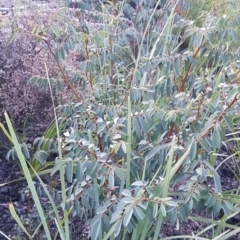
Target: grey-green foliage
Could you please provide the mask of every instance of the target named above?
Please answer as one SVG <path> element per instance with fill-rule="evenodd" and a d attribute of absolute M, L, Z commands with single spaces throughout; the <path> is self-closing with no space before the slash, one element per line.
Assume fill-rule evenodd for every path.
<path fill-rule="evenodd" d="M 65 131 L 62 136 L 63 160 L 57 159 L 52 175 L 64 164 L 66 172 L 66 179 L 73 185 L 67 190 L 68 200 L 66 207 L 82 218 L 91 219 L 89 223 L 91 239 L 146 239 L 159 237 L 155 232 L 161 219 L 168 219 L 173 226 L 178 219 L 186 220 L 193 209 L 201 210 L 207 207 L 217 217 L 221 208 L 227 216 L 235 209 L 234 204 L 239 202 L 238 197 L 227 198 L 222 196 L 221 181 L 215 167 L 215 160 L 212 155 L 220 148 L 228 129 L 232 131 L 239 125 L 233 122 L 239 107 L 238 102 L 240 91 L 238 84 L 239 68 L 239 49 L 230 47 L 238 42 L 235 25 L 239 22 L 239 18 L 231 15 L 218 17 L 201 11 L 195 22 L 188 18 L 188 10 L 191 5 L 185 1 L 153 1 L 117 1 L 116 6 L 90 1 L 77 1 L 73 7 L 78 14 L 89 19 L 74 25 L 67 21 L 63 32 L 58 24 L 52 30 L 52 35 L 75 42 L 71 45 L 68 40 L 55 49 L 57 63 L 64 63 L 64 59 L 74 48 L 82 57 L 76 70 L 66 67 L 66 74 L 73 85 L 78 83 L 86 91 L 79 90 L 83 95 L 82 102 L 63 104 L 57 108 L 59 117 L 65 121 Z M 131 161 L 130 187 L 126 189 L 126 162 Z M 127 118 L 127 99 L 130 95 L 132 114 L 130 123 Z M 131 124 L 131 143 L 128 142 L 127 124 Z M 168 192 L 163 188 L 167 178 L 170 182 Z M 72 77 L 75 70 L 80 77 L 75 79 L 75 84 Z M 208 184 L 208 178 L 213 180 L 213 186 Z M 172 166 L 167 165 L 172 155 Z M 177 169 L 179 158 L 181 164 Z M 129 150 L 131 158 L 127 158 Z M 176 182 L 180 187 L 174 187 Z M 169 149 L 173 146 L 174 152 Z"/>

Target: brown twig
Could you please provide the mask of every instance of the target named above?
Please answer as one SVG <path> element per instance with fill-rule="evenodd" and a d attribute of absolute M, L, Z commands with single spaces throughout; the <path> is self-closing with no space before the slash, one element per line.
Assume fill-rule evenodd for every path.
<path fill-rule="evenodd" d="M 56 63 L 63 77 L 63 79 L 68 88 L 71 90 L 79 102 L 82 101 L 82 96 L 81 98 L 75 89 L 74 89 L 66 75 L 63 70 L 60 64 L 57 60 L 55 55 L 48 41 L 46 40 L 43 41 L 46 43 L 46 44 L 51 54 L 54 58 L 56 61 Z"/>
<path fill-rule="evenodd" d="M 88 46 L 88 39 L 86 36 L 84 39 L 85 47 L 86 57 L 87 61 L 90 61 L 89 51 Z M 92 92 L 93 92 L 93 79 L 92 74 L 90 71 L 89 81 Z"/>
<path fill-rule="evenodd" d="M 81 17 L 78 11 L 76 11 L 76 3 L 71 0 L 70 0 L 70 4 L 73 8 L 75 11 L 75 13 L 80 23 L 81 23 Z"/>
<path fill-rule="evenodd" d="M 187 70 L 185 75 L 181 80 L 181 86 L 180 84 L 179 92 L 183 92 L 184 90 L 187 78 L 189 75 L 189 73 L 192 67 L 192 63 L 190 63 Z M 193 58 L 195 58 L 198 54 L 200 50 L 200 47 L 198 47 L 196 51 L 193 55 Z"/>
<path fill-rule="evenodd" d="M 235 98 L 229 103 L 228 104 L 226 109 L 222 111 L 218 117 L 211 126 L 200 135 L 197 139 L 197 142 L 200 138 L 201 139 L 208 135 L 210 132 L 215 126 L 217 124 L 222 120 L 225 115 L 227 110 L 232 107 L 234 103 L 238 100 L 238 98 L 236 95 Z"/>

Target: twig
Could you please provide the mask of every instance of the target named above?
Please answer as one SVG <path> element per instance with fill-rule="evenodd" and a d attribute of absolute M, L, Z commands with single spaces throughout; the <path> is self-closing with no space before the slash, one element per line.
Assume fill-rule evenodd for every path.
<path fill-rule="evenodd" d="M 46 44 L 51 54 L 54 58 L 56 61 L 58 67 L 63 77 L 64 82 L 65 82 L 69 89 L 71 89 L 75 96 L 79 102 L 82 101 L 83 98 L 79 96 L 79 95 L 75 89 L 74 89 L 66 75 L 63 70 L 60 64 L 56 59 L 56 57 L 48 41 L 46 40 L 43 41 L 46 43 Z"/>

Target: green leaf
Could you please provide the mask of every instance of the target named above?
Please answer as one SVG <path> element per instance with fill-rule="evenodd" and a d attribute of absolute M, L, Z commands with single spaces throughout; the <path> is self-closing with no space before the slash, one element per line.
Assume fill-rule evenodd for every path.
<path fill-rule="evenodd" d="M 60 56 L 61 56 L 64 61 L 66 56 L 65 54 L 64 49 L 62 46 L 59 50 L 60 52 Z"/>
<path fill-rule="evenodd" d="M 56 37 L 59 37 L 60 35 L 60 33 L 58 29 L 55 25 L 52 25 L 51 28 Z"/>
<path fill-rule="evenodd" d="M 121 142 L 122 144 L 121 145 L 122 149 L 124 152 L 125 153 L 129 153 L 130 151 L 130 149 L 129 144 L 123 141 Z"/>
<path fill-rule="evenodd" d="M 230 131 L 233 131 L 234 130 L 233 126 L 233 122 L 231 117 L 226 115 L 224 116 L 224 120 Z"/>
<path fill-rule="evenodd" d="M 141 132 L 140 125 L 137 119 L 135 118 L 133 118 L 133 129 L 136 133 L 139 138 L 141 136 Z"/>
<path fill-rule="evenodd" d="M 125 197 L 121 199 L 121 202 L 126 203 L 133 203 L 134 202 L 134 198 L 132 197 Z"/>
<path fill-rule="evenodd" d="M 153 218 L 156 218 L 158 213 L 158 203 L 155 203 L 153 209 Z"/>
<path fill-rule="evenodd" d="M 103 213 L 106 212 L 107 208 L 105 207 L 99 207 L 96 212 L 97 215 L 98 213 L 98 215 Z"/>
<path fill-rule="evenodd" d="M 229 201 L 225 200 L 223 201 L 229 209 L 233 212 L 235 212 L 235 208 L 234 207 Z"/>
<path fill-rule="evenodd" d="M 186 129 L 183 129 L 182 133 L 182 137 L 183 141 L 186 141 L 187 139 L 187 133 Z"/>
<path fill-rule="evenodd" d="M 30 155 L 28 149 L 28 147 L 24 144 L 22 147 L 22 151 L 24 155 L 27 159 L 30 159 Z"/>
<path fill-rule="evenodd" d="M 206 205 L 207 205 L 208 208 L 212 207 L 216 202 L 216 197 L 211 194 L 209 194 Z"/>
<path fill-rule="evenodd" d="M 217 92 L 217 90 L 219 86 L 219 85 L 221 82 L 225 82 L 225 74 L 222 72 L 220 72 L 217 77 L 216 82 L 214 88 L 214 90 L 212 91 Z M 216 62 L 215 64 L 217 64 Z"/>
<path fill-rule="evenodd" d="M 106 125 L 104 124 L 102 124 L 98 126 L 97 135 L 98 135 L 102 132 L 103 132 L 106 127 Z"/>
<path fill-rule="evenodd" d="M 144 132 L 144 133 L 148 133 L 148 128 L 143 118 L 140 116 L 138 119 L 142 128 Z"/>
<path fill-rule="evenodd" d="M 57 161 L 55 164 L 55 165 L 52 170 L 50 176 L 52 176 L 58 171 L 59 171 L 62 166 L 66 164 L 66 162 L 64 161 Z"/>
<path fill-rule="evenodd" d="M 119 222 L 118 220 L 117 222 L 115 222 L 111 228 L 103 238 L 102 240 L 109 240 L 109 239 L 112 235 L 113 234 L 115 229 Z"/>
<path fill-rule="evenodd" d="M 140 202 L 137 204 L 141 209 L 142 209 L 146 210 L 148 206 L 148 203 L 144 203 L 144 204 Z"/>
<path fill-rule="evenodd" d="M 205 139 L 199 139 L 199 141 L 201 145 L 206 152 L 210 152 L 210 150 L 209 145 Z"/>
<path fill-rule="evenodd" d="M 134 209 L 136 213 L 136 214 L 140 220 L 144 220 L 145 219 L 145 215 L 141 208 L 140 209 L 137 205 Z"/>
<path fill-rule="evenodd" d="M 166 88 L 167 96 L 170 97 L 172 93 L 172 83 L 171 78 L 169 78 L 167 79 Z"/>
<path fill-rule="evenodd" d="M 146 157 L 146 161 L 151 160 L 159 151 L 159 150 L 155 148 L 153 149 L 148 153 Z"/>
<path fill-rule="evenodd" d="M 112 214 L 111 218 L 110 223 L 111 224 L 116 221 L 122 217 L 122 210 L 117 210 Z"/>
<path fill-rule="evenodd" d="M 179 214 L 180 218 L 184 221 L 187 219 L 188 213 L 186 210 L 184 203 L 179 209 Z"/>
<path fill-rule="evenodd" d="M 175 175 L 178 170 L 184 161 L 188 156 L 190 152 L 190 147 L 188 147 L 188 148 L 185 152 L 180 158 L 174 165 L 171 170 L 170 177 L 171 180 Z"/>
<path fill-rule="evenodd" d="M 132 183 L 131 186 L 146 186 L 146 182 L 142 181 L 136 181 Z"/>
<path fill-rule="evenodd" d="M 101 221 L 101 215 L 96 215 L 91 219 L 90 226 L 93 227 L 94 227 L 97 222 Z"/>
<path fill-rule="evenodd" d="M 235 30 L 234 29 L 230 29 L 230 33 L 235 44 L 236 43 L 237 43 L 238 38 L 237 40 L 237 34 Z"/>
<path fill-rule="evenodd" d="M 196 169 L 196 173 L 200 176 L 201 176 L 203 171 L 202 167 L 199 167 Z"/>
<path fill-rule="evenodd" d="M 64 46 L 64 49 L 65 51 L 67 57 L 70 53 L 69 45 L 66 43 Z"/>
<path fill-rule="evenodd" d="M 68 182 L 71 183 L 72 183 L 73 179 L 73 161 L 72 161 L 68 163 L 66 168 L 67 178 Z"/>
<path fill-rule="evenodd" d="M 133 212 L 133 208 L 130 208 L 129 210 L 125 215 L 123 219 L 123 225 L 126 227 L 129 223 L 132 217 Z"/>
<path fill-rule="evenodd" d="M 110 200 L 106 201 L 103 205 L 103 207 L 107 208 L 112 205 L 112 202 Z"/>
<path fill-rule="evenodd" d="M 34 155 L 34 157 L 33 158 L 39 161 L 42 165 L 45 164 L 46 161 L 49 155 L 49 153 L 43 150 L 38 150 Z"/>
<path fill-rule="evenodd" d="M 87 210 L 89 210 L 93 207 L 91 207 L 89 202 L 89 198 L 87 198 L 83 196 L 82 199 L 81 197 L 83 207 Z"/>
<path fill-rule="evenodd" d="M 214 130 L 212 134 L 212 147 L 216 149 L 219 149 L 221 144 L 221 138 L 220 134 L 218 130 Z"/>
<path fill-rule="evenodd" d="M 222 204 L 222 208 L 226 216 L 230 215 L 229 214 L 229 209 L 226 204 Z"/>
<path fill-rule="evenodd" d="M 121 229 L 122 221 L 118 221 L 115 227 L 114 232 L 114 237 L 116 238 L 119 234 Z"/>
<path fill-rule="evenodd" d="M 238 88 L 234 88 L 231 90 L 230 91 L 227 96 L 227 101 L 229 102 L 233 100 L 236 96 L 238 93 Z"/>
<path fill-rule="evenodd" d="M 210 41 L 211 43 L 210 34 L 208 32 L 205 32 L 203 35 L 209 43 Z M 204 54 L 202 55 L 201 56 L 201 57 L 205 55 Z"/>
<path fill-rule="evenodd" d="M 131 193 L 128 189 L 124 189 L 121 194 L 124 196 L 129 197 L 133 196 L 132 195 Z"/>
<path fill-rule="evenodd" d="M 215 216 L 218 216 L 220 211 L 222 207 L 222 203 L 221 200 L 217 199 L 216 203 L 213 205 L 213 211 Z"/>
<path fill-rule="evenodd" d="M 119 143 L 114 144 L 113 148 L 112 149 L 112 153 L 113 151 L 116 155 L 118 151 L 121 146 L 121 143 L 117 142 Z"/>
<path fill-rule="evenodd" d="M 81 182 L 82 181 L 84 176 L 83 173 L 82 163 L 80 162 L 78 162 L 76 169 L 76 177 L 78 182 Z"/>
<path fill-rule="evenodd" d="M 115 185 L 114 178 L 114 169 L 111 169 L 109 176 L 109 187 L 112 191 L 113 190 Z"/>
<path fill-rule="evenodd" d="M 164 204 L 161 204 L 160 207 L 161 212 L 164 217 L 166 217 L 166 210 Z"/>
<path fill-rule="evenodd" d="M 175 67 L 176 75 L 180 75 L 180 62 L 179 58 L 176 58 L 174 62 L 175 63 Z"/>
<path fill-rule="evenodd" d="M 197 152 L 197 145 L 196 141 L 193 141 L 191 145 L 190 152 L 190 158 L 192 161 L 195 157 Z"/>
<path fill-rule="evenodd" d="M 203 39 L 203 35 L 204 34 L 200 33 L 194 37 L 194 46 L 196 47 L 200 47 L 202 43 Z"/>
<path fill-rule="evenodd" d="M 214 92 L 211 98 L 211 105 L 215 108 L 217 108 L 218 104 L 219 106 L 220 100 L 220 94 L 218 92 Z"/>
<path fill-rule="evenodd" d="M 193 199 L 191 197 L 189 201 L 188 200 L 188 205 L 187 205 L 190 212 L 192 210 L 193 206 Z"/>
<path fill-rule="evenodd" d="M 101 218 L 99 218 L 99 220 L 95 222 L 94 227 L 95 228 L 91 228 L 90 232 L 91 238 L 93 240 L 98 240 L 100 231 L 101 229 L 102 224 L 101 222 Z"/>
<path fill-rule="evenodd" d="M 19 143 L 16 135 L 14 131 L 13 126 L 7 113 L 5 112 L 4 114 L 7 124 L 11 137 L 13 141 L 14 146 L 15 146 L 19 161 L 23 170 L 24 175 L 30 189 L 34 202 L 43 225 L 44 229 L 47 239 L 51 240 L 50 230 L 49 232 L 49 227 L 46 220 L 43 209 L 38 196 L 33 182 L 32 177 L 29 170 L 24 156 L 22 152 L 21 147 Z"/>
<path fill-rule="evenodd" d="M 167 201 L 165 202 L 168 206 L 172 206 L 177 207 L 178 205 L 178 203 L 173 201 Z"/>
<path fill-rule="evenodd" d="M 219 176 L 218 173 L 217 174 L 214 170 L 213 174 L 214 180 L 215 190 L 217 193 L 221 193 L 222 191 L 221 185 L 221 181 Z"/>

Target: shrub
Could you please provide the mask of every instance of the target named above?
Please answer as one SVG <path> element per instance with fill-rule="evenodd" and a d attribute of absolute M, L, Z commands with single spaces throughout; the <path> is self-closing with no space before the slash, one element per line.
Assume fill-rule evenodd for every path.
<path fill-rule="evenodd" d="M 77 100 L 57 106 L 58 118 L 64 122 L 64 132 L 61 136 L 61 151 L 51 175 L 64 168 L 66 180 L 72 184 L 64 194 L 63 201 L 64 211 L 89 219 L 89 236 L 93 239 L 158 239 L 163 221 L 169 221 L 172 226 L 180 220 L 186 220 L 194 209 L 201 211 L 206 208 L 216 217 L 222 209 L 226 217 L 234 211 L 239 212 L 237 206 L 239 200 L 235 191 L 230 194 L 222 192 L 220 177 L 215 168 L 215 155 L 225 139 L 226 131 L 233 131 L 238 126 L 235 122 L 240 90 L 238 85 L 239 55 L 236 47 L 238 31 L 236 27 L 240 19 L 233 14 L 217 16 L 203 10 L 193 20 L 190 12 L 192 1 L 112 1 L 110 5 L 91 1 L 75 1 L 69 11 L 60 14 L 59 21 L 49 28 L 46 35 L 33 34 L 44 42 L 55 59 L 62 74 L 62 80 L 58 85 L 66 84 Z M 30 83 L 42 83 L 43 79 L 33 78 Z M 230 236 L 240 231 L 237 229 L 225 236 Z M 72 58 L 76 58 L 72 65 L 67 65 Z M 209 178 L 213 181 L 214 185 L 209 185 Z M 218 228 L 215 234 L 221 234 Z M 53 87 L 55 82 L 51 81 Z"/>

